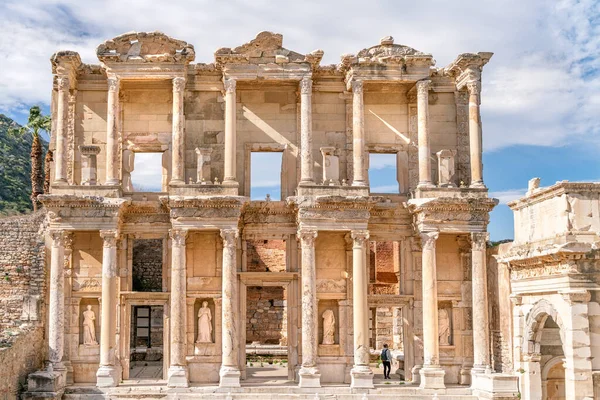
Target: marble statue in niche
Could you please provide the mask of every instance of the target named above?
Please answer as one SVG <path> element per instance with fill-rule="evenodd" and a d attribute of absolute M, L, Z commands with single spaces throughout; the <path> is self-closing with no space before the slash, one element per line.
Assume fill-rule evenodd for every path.
<path fill-rule="evenodd" d="M 212 343 L 212 314 L 207 301 L 203 301 L 201 307 L 198 312 L 198 335 L 196 343 Z"/>
<path fill-rule="evenodd" d="M 123 190 L 126 192 L 133 192 L 134 190 L 131 178 L 131 174 L 134 170 L 135 154 L 130 148 L 126 148 L 128 149 L 123 150 L 122 157 L 122 170 Z"/>
<path fill-rule="evenodd" d="M 450 320 L 448 312 L 445 308 L 440 309 L 438 314 L 439 340 L 439 345 L 446 346 L 450 345 Z"/>
<path fill-rule="evenodd" d="M 83 313 L 83 344 L 89 346 L 93 346 L 98 345 L 96 338 L 95 325 L 95 314 L 92 310 L 92 305 L 87 305 L 86 309 Z"/>
<path fill-rule="evenodd" d="M 323 320 L 323 338 L 322 345 L 331 345 L 335 344 L 335 317 L 333 312 L 330 308 L 324 312 L 322 316 Z"/>

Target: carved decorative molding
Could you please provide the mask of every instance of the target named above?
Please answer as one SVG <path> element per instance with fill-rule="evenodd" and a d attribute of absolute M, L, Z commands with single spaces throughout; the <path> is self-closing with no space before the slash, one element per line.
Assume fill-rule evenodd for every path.
<path fill-rule="evenodd" d="M 194 47 L 186 42 L 172 38 L 160 32 L 129 32 L 106 41 L 97 47 L 96 52 L 99 60 L 104 63 L 110 62 L 151 63 L 175 63 L 186 64 L 193 61 L 195 57 Z"/>
<path fill-rule="evenodd" d="M 431 85 L 431 80 L 426 79 L 428 80 L 421 80 L 416 82 L 416 85 L 417 97 L 423 97 L 427 98 Z"/>
<path fill-rule="evenodd" d="M 367 230 L 352 230 L 351 233 L 351 238 L 353 239 L 353 243 L 354 247 L 360 247 L 362 248 L 367 242 L 370 236 L 369 231 Z"/>
<path fill-rule="evenodd" d="M 67 91 L 70 89 L 70 81 L 68 77 L 66 76 L 59 76 L 57 79 L 57 89 L 60 91 L 66 92 Z"/>
<path fill-rule="evenodd" d="M 236 89 L 236 80 L 232 78 L 226 78 L 228 79 L 223 79 L 224 88 L 226 93 L 235 93 Z"/>
<path fill-rule="evenodd" d="M 439 237 L 439 232 L 424 232 L 420 233 L 421 242 L 421 246 L 423 250 L 435 250 L 435 248 L 436 242 Z"/>
<path fill-rule="evenodd" d="M 381 44 L 360 50 L 356 55 L 350 54 L 342 55 L 341 62 L 337 69 L 346 71 L 356 64 L 366 65 L 373 64 L 404 64 L 408 62 L 422 62 L 428 65 L 434 65 L 435 62 L 430 54 L 426 54 L 408 46 L 394 44 L 394 40 L 392 36 L 387 36 L 379 40 Z"/>
<path fill-rule="evenodd" d="M 364 81 L 359 80 L 352 80 L 351 82 L 352 92 L 356 94 L 363 94 L 364 87 L 363 82 Z"/>
<path fill-rule="evenodd" d="M 300 80 L 300 92 L 303 94 L 311 94 L 312 92 L 312 79 L 308 77 L 306 77 Z"/>
<path fill-rule="evenodd" d="M 49 232 L 49 236 L 51 237 L 52 241 L 52 246 L 55 247 L 64 247 L 65 234 L 64 230 L 55 229 L 51 229 Z"/>
<path fill-rule="evenodd" d="M 186 83 L 186 79 L 183 77 L 175 77 L 177 78 L 173 78 L 173 92 L 178 92 L 176 93 L 182 92 L 185 88 Z"/>
<path fill-rule="evenodd" d="M 560 293 L 564 300 L 571 305 L 578 303 L 588 303 L 591 299 L 591 293 L 587 290 L 574 290 L 576 291 L 560 292 Z"/>
<path fill-rule="evenodd" d="M 119 239 L 119 234 L 117 230 L 100 230 L 100 235 L 103 240 L 103 247 L 108 248 L 116 248 L 117 244 L 117 240 Z"/>
<path fill-rule="evenodd" d="M 169 235 L 172 241 L 172 245 L 174 246 L 181 247 L 185 247 L 186 243 L 186 239 L 188 234 L 188 230 L 184 229 L 170 229 L 169 231 Z"/>
<path fill-rule="evenodd" d="M 300 241 L 302 246 L 305 247 L 314 247 L 314 243 L 318 234 L 318 231 L 314 229 L 310 229 L 302 228 L 303 229 L 299 229 L 297 233 L 297 237 Z"/>
<path fill-rule="evenodd" d="M 471 233 L 471 244 L 472 250 L 481 251 L 485 251 L 487 247 L 487 242 L 489 239 L 489 233 L 487 232 L 477 232 L 475 233 Z"/>
<path fill-rule="evenodd" d="M 115 76 L 112 76 L 107 78 L 108 91 L 110 92 L 117 93 L 119 90 L 120 82 L 119 78 Z"/>
<path fill-rule="evenodd" d="M 229 228 L 225 229 L 221 229 L 220 232 L 220 236 L 222 237 L 223 241 L 223 246 L 229 248 L 236 248 L 237 246 L 237 239 L 239 235 L 239 230 L 236 228 Z"/>

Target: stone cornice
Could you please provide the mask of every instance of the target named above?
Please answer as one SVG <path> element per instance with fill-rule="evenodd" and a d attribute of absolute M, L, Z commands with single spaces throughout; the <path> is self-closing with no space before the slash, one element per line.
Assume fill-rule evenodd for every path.
<path fill-rule="evenodd" d="M 287 197 L 288 204 L 297 208 L 327 209 L 334 210 L 340 209 L 349 210 L 371 210 L 377 204 L 383 201 L 383 197 L 367 196 L 329 196 L 324 195 L 315 197 L 309 196 L 303 196 Z"/>
<path fill-rule="evenodd" d="M 103 63 L 168 63 L 187 64 L 194 60 L 195 56 L 194 47 L 186 42 L 172 38 L 161 32 L 131 32 L 120 35 L 101 44 L 97 47 L 96 52 L 98 59 Z"/>
<path fill-rule="evenodd" d="M 65 50 L 54 53 L 50 59 L 52 67 L 52 73 L 59 77 L 65 77 L 69 79 L 70 89 L 75 89 L 77 85 L 77 74 L 82 65 L 80 56 L 77 52 Z"/>
<path fill-rule="evenodd" d="M 587 243 L 571 241 L 566 236 L 562 238 L 555 238 L 553 242 L 539 243 L 531 243 L 520 245 L 513 245 L 506 254 L 495 256 L 499 262 L 509 263 L 514 266 L 526 267 L 547 264 L 554 264 L 562 262 L 580 260 L 584 258 L 592 260 L 600 260 L 600 252 L 597 251 L 600 247 L 600 242 L 594 243 Z"/>
<path fill-rule="evenodd" d="M 219 209 L 223 208 L 232 209 L 238 208 L 241 209 L 244 204 L 250 200 L 246 197 L 240 196 L 211 196 L 207 197 L 189 196 L 161 196 L 159 199 L 161 203 L 170 208 L 212 208 Z"/>
<path fill-rule="evenodd" d="M 499 200 L 485 197 L 478 198 L 447 198 L 413 199 L 404 204 L 413 215 L 415 228 L 420 232 L 438 230 L 442 233 L 453 233 L 482 232 L 486 231 L 489 220 L 489 214 L 498 203 Z"/>
<path fill-rule="evenodd" d="M 532 194 L 510 202 L 507 205 L 514 211 L 519 210 L 525 207 L 565 194 L 587 192 L 600 193 L 600 183 L 577 182 L 561 181 L 551 186 L 534 191 Z"/>
<path fill-rule="evenodd" d="M 454 61 L 444 68 L 444 74 L 455 78 L 458 90 L 462 89 L 467 83 L 475 81 L 480 81 L 481 77 L 481 72 L 483 68 L 489 61 L 494 54 L 491 52 L 480 52 L 476 53 L 464 53 L 459 55 Z"/>
<path fill-rule="evenodd" d="M 97 196 L 87 196 L 65 195 L 45 194 L 43 195 L 39 195 L 38 198 L 46 208 L 50 209 L 69 208 L 95 208 L 118 209 L 130 203 L 130 200 L 123 198 L 112 198 Z"/>

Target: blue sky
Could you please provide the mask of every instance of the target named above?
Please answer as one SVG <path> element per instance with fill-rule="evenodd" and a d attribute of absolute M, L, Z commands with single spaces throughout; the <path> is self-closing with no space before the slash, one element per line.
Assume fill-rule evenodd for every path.
<path fill-rule="evenodd" d="M 377 43 L 382 36 L 392 35 L 398 42 L 432 54 L 441 68 L 463 52 L 491 51 L 496 54 L 485 68 L 483 78 L 482 111 L 484 139 L 484 178 L 492 194 L 502 201 L 493 213 L 490 231 L 493 240 L 512 237 L 512 215 L 504 203 L 523 194 L 530 178 L 542 177 L 542 185 L 550 185 L 559 180 L 600 180 L 600 169 L 597 155 L 600 148 L 600 129 L 597 121 L 600 114 L 600 4 L 590 0 L 464 0 L 451 2 L 444 0 L 415 1 L 313 0 L 290 2 L 266 0 L 216 2 L 205 0 L 173 0 L 165 2 L 110 0 L 99 1 L 61 0 L 3 0 L 0 5 L 3 22 L 0 43 L 0 111 L 21 122 L 26 119 L 26 111 L 32 104 L 39 104 L 47 110 L 51 91 L 50 55 L 58 49 L 78 50 L 84 62 L 96 63 L 95 48 L 101 42 L 125 32 L 158 30 L 193 44 L 197 53 L 196 62 L 212 62 L 214 51 L 220 47 L 234 47 L 250 40 L 261 30 L 270 30 L 284 34 L 284 47 L 304 54 L 318 48 L 325 50 L 323 64 L 338 63 L 341 54 L 353 53 Z M 252 197 L 278 196 L 269 185 L 272 160 L 265 160 L 265 173 L 256 178 L 257 188 Z M 380 172 L 394 174 L 388 166 Z"/>

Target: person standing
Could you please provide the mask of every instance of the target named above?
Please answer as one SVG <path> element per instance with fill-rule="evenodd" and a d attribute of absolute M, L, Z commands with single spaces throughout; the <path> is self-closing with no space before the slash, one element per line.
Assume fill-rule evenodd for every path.
<path fill-rule="evenodd" d="M 387 344 L 384 344 L 381 353 L 381 360 L 383 364 L 384 372 L 384 379 L 391 379 L 390 375 L 391 369 L 391 353 L 389 349 Z"/>

